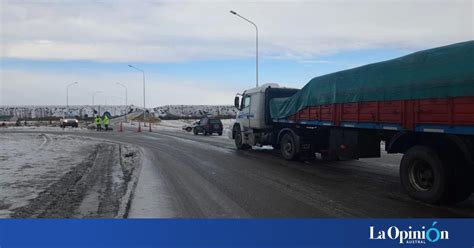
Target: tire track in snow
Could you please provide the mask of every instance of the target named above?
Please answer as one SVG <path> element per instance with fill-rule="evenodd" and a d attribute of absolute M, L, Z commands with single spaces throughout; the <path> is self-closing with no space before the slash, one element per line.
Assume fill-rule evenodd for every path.
<path fill-rule="evenodd" d="M 38 136 L 40 136 L 45 140 L 42 142 L 43 143 L 39 145 L 38 149 L 39 151 L 43 150 L 46 146 L 50 144 L 52 140 L 50 136 L 44 133 L 42 133 Z"/>

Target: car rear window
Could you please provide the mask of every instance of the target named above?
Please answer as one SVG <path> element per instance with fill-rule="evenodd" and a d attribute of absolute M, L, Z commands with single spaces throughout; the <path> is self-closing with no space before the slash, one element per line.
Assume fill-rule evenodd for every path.
<path fill-rule="evenodd" d="M 221 124 L 221 121 L 218 119 L 210 119 L 210 123 L 213 124 Z"/>

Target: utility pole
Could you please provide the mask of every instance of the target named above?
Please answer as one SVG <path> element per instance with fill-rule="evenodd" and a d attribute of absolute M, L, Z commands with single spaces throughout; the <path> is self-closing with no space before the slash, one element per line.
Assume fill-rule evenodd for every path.
<path fill-rule="evenodd" d="M 117 82 L 116 84 L 123 87 L 125 90 L 125 122 L 127 122 L 127 116 L 128 100 L 128 92 L 127 87 L 123 84 Z"/>
<path fill-rule="evenodd" d="M 254 26 L 256 31 L 256 86 L 257 88 L 259 83 L 258 77 L 259 79 L 258 72 L 259 59 L 258 44 L 258 28 L 256 24 L 250 20 L 242 16 L 236 12 L 232 10 L 231 9 L 230 13 L 239 17 L 248 22 Z"/>
<path fill-rule="evenodd" d="M 143 118 L 144 122 L 144 126 L 146 126 L 146 112 L 145 99 L 146 95 L 145 88 L 145 71 L 136 67 L 135 67 L 131 65 L 127 65 L 130 67 L 137 70 L 142 72 L 143 78 L 143 114 L 144 114 Z"/>
<path fill-rule="evenodd" d="M 95 95 L 98 93 L 102 93 L 102 91 L 95 91 L 94 93 L 93 91 L 92 98 L 92 108 L 94 108 L 95 104 Z M 99 116 L 100 114 L 100 106 L 99 104 L 98 114 Z"/>
<path fill-rule="evenodd" d="M 79 83 L 77 82 L 73 82 L 75 83 L 68 84 L 66 87 L 66 104 L 67 102 L 66 111 L 67 115 L 69 115 L 69 110 L 68 97 L 69 87 L 75 85 Z"/>

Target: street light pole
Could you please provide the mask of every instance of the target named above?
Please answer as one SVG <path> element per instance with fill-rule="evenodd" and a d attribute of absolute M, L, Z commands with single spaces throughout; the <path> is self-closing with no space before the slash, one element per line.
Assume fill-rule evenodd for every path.
<path fill-rule="evenodd" d="M 100 93 L 102 93 L 102 91 L 95 91 L 94 93 L 93 91 L 92 98 L 92 106 L 93 108 L 95 104 L 95 100 L 94 102 L 95 98 L 95 94 Z M 99 108 L 99 113 L 98 113 L 100 116 L 100 105 Z"/>
<path fill-rule="evenodd" d="M 79 83 L 77 82 L 73 82 L 75 83 L 68 84 L 66 88 L 67 89 L 66 92 L 67 90 L 66 98 L 67 106 L 66 111 L 69 116 L 69 108 L 68 99 L 68 95 L 69 87 L 74 85 Z"/>
<path fill-rule="evenodd" d="M 125 122 L 127 122 L 127 115 L 128 99 L 128 92 L 127 87 L 123 84 L 117 82 L 116 84 L 123 87 L 125 90 Z"/>
<path fill-rule="evenodd" d="M 92 104 L 94 107 L 95 103 L 95 94 L 102 93 L 102 91 L 95 91 L 94 93 L 93 91 L 92 98 Z"/>
<path fill-rule="evenodd" d="M 143 78 L 143 104 L 144 118 L 143 116 L 144 120 L 144 125 L 146 125 L 146 114 L 145 97 L 145 74 L 144 70 L 138 68 L 131 65 L 127 65 L 130 67 L 137 70 L 142 72 Z"/>
<path fill-rule="evenodd" d="M 231 9 L 230 13 L 239 17 L 243 19 L 251 24 L 255 27 L 256 33 L 256 87 L 258 87 L 258 80 L 259 76 L 258 75 L 259 58 L 258 45 L 258 28 L 256 24 L 250 20 L 242 16 L 236 12 L 232 10 Z"/>

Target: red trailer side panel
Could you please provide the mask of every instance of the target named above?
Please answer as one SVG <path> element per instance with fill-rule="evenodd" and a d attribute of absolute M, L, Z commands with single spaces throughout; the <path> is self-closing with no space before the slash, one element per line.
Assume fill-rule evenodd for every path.
<path fill-rule="evenodd" d="M 451 126 L 474 125 L 474 97 L 460 97 L 456 98 L 414 100 L 382 101 L 374 101 L 354 103 L 332 104 L 308 107 L 300 111 L 287 119 L 294 121 L 332 121 L 334 126 L 342 122 L 373 123 L 379 124 L 387 123 L 399 125 L 405 129 L 412 130 L 419 124 L 447 125 Z"/>

